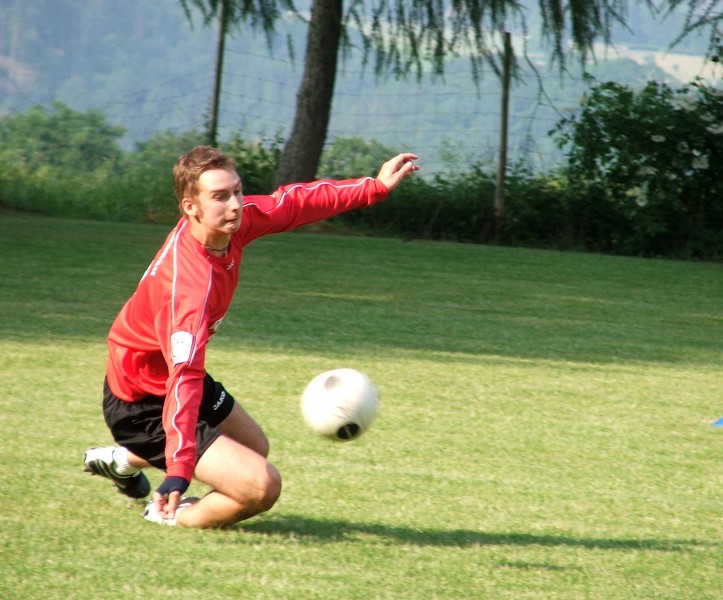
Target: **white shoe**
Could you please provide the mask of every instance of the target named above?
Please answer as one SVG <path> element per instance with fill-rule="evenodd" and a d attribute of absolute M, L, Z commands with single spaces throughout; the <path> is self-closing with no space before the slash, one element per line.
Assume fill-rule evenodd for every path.
<path fill-rule="evenodd" d="M 181 511 L 185 509 L 199 501 L 199 498 L 193 497 L 188 497 L 186 498 L 182 498 L 177 508 L 173 518 L 164 518 L 157 510 L 153 499 L 149 500 L 142 515 L 147 521 L 163 525 L 172 526 L 176 526 L 176 520 Z"/>
<path fill-rule="evenodd" d="M 121 475 L 116 472 L 113 463 L 113 455 L 114 447 L 94 447 L 89 449 L 85 452 L 84 463 L 84 470 L 94 475 L 99 475 L 108 479 L 113 482 L 119 492 L 131 498 L 138 499 L 146 498 L 150 491 L 150 484 L 145 474 L 141 471 L 131 475 Z"/>

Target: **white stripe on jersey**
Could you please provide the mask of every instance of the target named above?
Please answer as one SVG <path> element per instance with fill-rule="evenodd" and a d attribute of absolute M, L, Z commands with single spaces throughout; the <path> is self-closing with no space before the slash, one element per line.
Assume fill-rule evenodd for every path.
<path fill-rule="evenodd" d="M 208 304 L 213 280 L 213 270 L 211 264 L 208 265 L 207 289 L 203 302 L 203 306 L 198 323 L 198 327 L 197 331 L 188 333 L 191 337 L 190 346 L 186 363 L 189 364 L 193 363 L 197 347 L 197 341 L 199 332 L 203 325 L 208 308 Z M 172 336 L 176 329 L 176 289 L 179 276 L 178 264 L 177 260 L 178 254 L 177 248 L 178 242 L 181 238 L 181 233 L 186 226 L 185 222 L 179 229 L 173 247 L 173 269 L 171 302 L 172 324 Z M 184 383 L 184 375 L 181 373 L 174 388 L 175 409 L 171 419 L 172 426 L 178 437 L 178 443 L 176 448 L 172 455 L 174 460 L 184 445 L 184 438 L 180 428 L 176 425 L 176 420 L 180 407 L 179 387 Z"/>
<path fill-rule="evenodd" d="M 310 190 L 314 190 L 322 186 L 331 186 L 340 189 L 363 186 L 365 182 L 374 179 L 373 177 L 365 177 L 354 182 L 340 185 L 332 181 L 317 181 L 313 186 L 305 187 L 309 184 L 295 184 L 288 188 L 279 198 L 276 204 L 265 212 L 268 212 L 280 206 L 284 201 L 287 195 L 293 190 L 297 188 L 304 188 Z M 244 204 L 243 207 L 252 206 L 259 206 L 252 202 L 247 203 L 249 204 Z M 273 195 L 269 195 L 269 197 L 274 197 Z"/>

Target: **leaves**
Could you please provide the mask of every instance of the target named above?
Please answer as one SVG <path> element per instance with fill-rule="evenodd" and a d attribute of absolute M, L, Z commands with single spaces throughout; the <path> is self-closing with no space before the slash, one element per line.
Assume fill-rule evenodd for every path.
<path fill-rule="evenodd" d="M 667 254 L 671 248 L 710 235 L 714 238 L 723 225 L 723 95 L 716 89 L 698 81 L 676 90 L 665 84 L 650 82 L 642 89 L 636 90 L 612 82 L 594 83 L 580 110 L 559 122 L 556 132 L 560 146 L 568 149 L 568 174 L 573 185 L 597 195 L 607 212 L 626 221 L 625 231 L 619 231 L 642 254 L 658 253 Z"/>
<path fill-rule="evenodd" d="M 12 165 L 29 173 L 43 166 L 66 168 L 75 171 L 91 172 L 106 162 L 116 162 L 120 155 L 117 142 L 124 133 L 124 128 L 107 125 L 104 114 L 93 110 L 81 114 L 58 102 L 54 102 L 52 111 L 37 105 L 25 113 L 11 115 L 0 121 L 0 162 L 7 166 Z"/>

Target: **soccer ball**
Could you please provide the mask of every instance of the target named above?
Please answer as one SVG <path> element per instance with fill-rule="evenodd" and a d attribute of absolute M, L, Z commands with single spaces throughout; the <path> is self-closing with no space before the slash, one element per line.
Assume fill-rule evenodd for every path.
<path fill-rule="evenodd" d="M 367 430 L 375 419 L 378 406 L 378 396 L 375 386 L 365 374 L 350 368 L 341 368 L 324 372 L 313 378 L 304 389 L 301 399 L 301 411 L 308 426 L 317 434 L 339 441 L 349 441 L 357 438 Z"/>

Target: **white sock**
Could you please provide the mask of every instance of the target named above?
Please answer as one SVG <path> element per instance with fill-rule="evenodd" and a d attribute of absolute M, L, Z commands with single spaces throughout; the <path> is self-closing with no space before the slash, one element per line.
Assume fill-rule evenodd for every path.
<path fill-rule="evenodd" d="M 131 475 L 136 473 L 141 470 L 131 465 L 128 461 L 128 451 L 123 447 L 118 447 L 113 449 L 113 469 L 120 475 Z"/>

